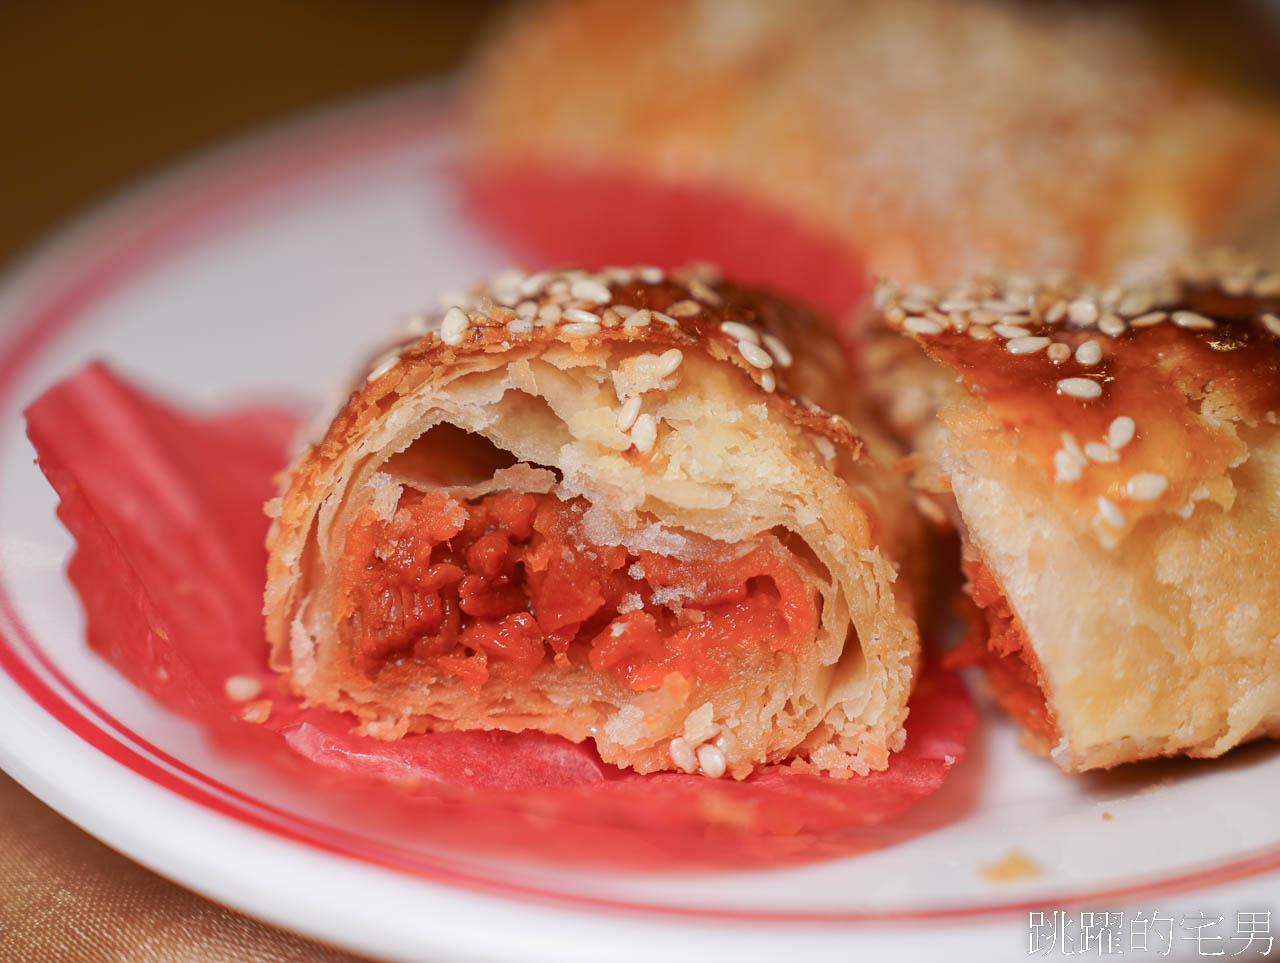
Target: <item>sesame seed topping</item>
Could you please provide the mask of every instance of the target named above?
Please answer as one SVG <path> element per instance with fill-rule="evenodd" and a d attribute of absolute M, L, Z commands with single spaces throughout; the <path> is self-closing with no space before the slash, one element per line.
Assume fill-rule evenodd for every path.
<path fill-rule="evenodd" d="M 1099 317 L 1099 310 L 1097 304 L 1090 300 L 1084 299 L 1077 299 L 1069 302 L 1065 309 L 1067 316 L 1071 322 L 1077 325 L 1090 325 L 1096 323 Z"/>
<path fill-rule="evenodd" d="M 995 324 L 993 329 L 996 334 L 1005 339 L 1011 339 L 1024 338 L 1029 336 L 1030 332 L 1022 326 L 1004 323 Z"/>
<path fill-rule="evenodd" d="M 758 345 L 746 340 L 741 340 L 736 343 L 737 349 L 744 359 L 751 365 L 757 368 L 766 369 L 773 365 L 773 358 L 762 348 Z"/>
<path fill-rule="evenodd" d="M 1111 463 L 1119 460 L 1119 453 L 1105 443 L 1090 440 L 1084 447 L 1085 454 L 1092 461 L 1100 463 Z"/>
<path fill-rule="evenodd" d="M 765 333 L 762 337 L 763 344 L 773 357 L 778 366 L 784 369 L 791 367 L 794 361 L 792 353 L 782 341 L 773 334 Z"/>
<path fill-rule="evenodd" d="M 734 321 L 725 321 L 720 324 L 720 330 L 736 341 L 747 341 L 753 343 L 758 343 L 759 339 L 755 330 L 742 322 Z"/>
<path fill-rule="evenodd" d="M 518 319 L 507 323 L 506 327 L 509 332 L 517 334 L 525 334 L 531 332 L 533 328 L 533 323 L 528 320 Z"/>
<path fill-rule="evenodd" d="M 914 334 L 929 335 L 938 334 L 942 332 L 943 326 L 937 322 L 928 318 L 912 316 L 907 318 L 901 326 L 906 330 Z"/>
<path fill-rule="evenodd" d="M 1098 398 L 1102 393 L 1102 388 L 1099 383 L 1091 379 L 1074 377 L 1059 380 L 1056 385 L 1058 392 L 1080 399 L 1086 400 Z"/>
<path fill-rule="evenodd" d="M 1098 330 L 1109 337 L 1115 338 L 1125 333 L 1127 326 L 1125 322 L 1114 314 L 1107 314 L 1098 321 Z"/>
<path fill-rule="evenodd" d="M 762 388 L 767 392 L 773 392 L 776 388 L 776 379 L 772 372 L 766 370 L 761 372 L 761 379 L 760 383 Z"/>
<path fill-rule="evenodd" d="M 657 310 L 652 310 L 651 313 L 653 318 L 673 327 L 678 327 L 679 323 L 676 319 L 665 313 Z"/>
<path fill-rule="evenodd" d="M 470 324 L 470 320 L 460 307 L 453 306 L 445 314 L 440 325 L 440 337 L 443 342 L 450 345 L 456 345 L 462 342 L 464 336 Z"/>
<path fill-rule="evenodd" d="M 1156 499 L 1165 492 L 1168 486 L 1168 478 L 1162 474 L 1146 472 L 1133 475 L 1126 484 L 1126 492 L 1130 498 L 1140 501 L 1150 501 Z"/>
<path fill-rule="evenodd" d="M 1064 482 L 1069 483 L 1077 481 L 1082 477 L 1082 469 L 1084 465 L 1084 459 L 1065 449 L 1060 449 L 1054 454 L 1055 482 Z"/>
<path fill-rule="evenodd" d="M 1168 317 L 1168 313 L 1164 311 L 1152 311 L 1140 315 L 1128 321 L 1129 327 L 1140 328 L 1152 326 L 1164 322 Z"/>
<path fill-rule="evenodd" d="M 650 310 L 645 309 L 640 309 L 628 315 L 625 320 L 623 325 L 624 329 L 633 329 L 646 326 L 649 324 L 652 318 Z"/>
<path fill-rule="evenodd" d="M 722 301 L 721 296 L 700 279 L 694 278 L 688 282 L 688 289 L 693 296 L 707 304 L 714 306 L 719 305 Z"/>
<path fill-rule="evenodd" d="M 585 337 L 596 334 L 600 331 L 600 325 L 595 322 L 579 321 L 565 324 L 559 329 L 563 334 L 571 338 L 578 337 Z"/>
<path fill-rule="evenodd" d="M 1017 355 L 1034 353 L 1050 345 L 1052 339 L 1042 336 L 1026 336 L 1010 339 L 1004 346 L 1009 353 Z"/>
<path fill-rule="evenodd" d="M 673 303 L 668 309 L 669 314 L 676 317 L 688 317 L 698 314 L 702 309 L 702 305 L 695 301 L 686 299 Z"/>
<path fill-rule="evenodd" d="M 996 336 L 988 327 L 975 324 L 968 329 L 968 333 L 969 337 L 975 340 L 984 341 L 994 340 Z"/>
<path fill-rule="evenodd" d="M 1212 330 L 1215 326 L 1215 322 L 1211 319 L 1194 311 L 1180 310 L 1173 312 L 1172 319 L 1175 325 L 1188 330 Z"/>
<path fill-rule="evenodd" d="M 614 328 L 618 327 L 622 319 L 620 315 L 611 307 L 606 309 L 601 313 L 602 325 L 606 328 Z"/>
<path fill-rule="evenodd" d="M 382 356 L 372 368 L 366 378 L 366 382 L 371 382 L 376 380 L 390 371 L 399 362 L 399 354 L 398 350 L 393 350 Z"/>
<path fill-rule="evenodd" d="M 657 439 L 657 423 L 652 414 L 643 413 L 636 418 L 631 428 L 631 435 L 635 448 L 642 454 L 650 452 L 653 448 Z"/>
<path fill-rule="evenodd" d="M 1050 324 L 1055 324 L 1060 321 L 1067 314 L 1068 308 L 1067 302 L 1059 300 L 1049 307 L 1044 314 L 1044 320 Z"/>
<path fill-rule="evenodd" d="M 224 683 L 224 692 L 230 700 L 238 702 L 247 702 L 258 696 L 262 690 L 262 684 L 260 680 L 250 675 L 237 674 L 228 677 Z"/>
<path fill-rule="evenodd" d="M 1122 296 L 1114 310 L 1119 316 L 1132 318 L 1149 313 L 1153 302 L 1150 294 L 1145 292 L 1134 292 Z"/>
<path fill-rule="evenodd" d="M 1267 297 L 1280 296 L 1280 272 L 1271 272 L 1261 276 L 1253 282 L 1252 289 L 1253 295 L 1259 297 Z"/>
<path fill-rule="evenodd" d="M 691 774 L 697 771 L 699 763 L 693 749 L 683 737 L 676 737 L 670 741 L 669 752 L 672 763 L 679 769 L 687 774 Z"/>
<path fill-rule="evenodd" d="M 536 302 L 532 300 L 524 300 L 517 304 L 515 309 L 518 317 L 525 320 L 531 320 L 537 316 L 538 306 Z"/>
<path fill-rule="evenodd" d="M 598 324 L 601 320 L 600 315 L 595 313 L 581 308 L 572 307 L 562 310 L 562 318 L 569 322 L 575 322 L 587 324 Z"/>
<path fill-rule="evenodd" d="M 625 319 L 636 313 L 637 309 L 633 306 L 619 304 L 615 304 L 610 308 L 614 311 L 621 317 Z"/>
<path fill-rule="evenodd" d="M 1089 339 L 1078 346 L 1075 353 L 1075 357 L 1076 361 L 1085 366 L 1093 366 L 1100 362 L 1102 358 L 1102 348 L 1098 341 L 1094 339 Z"/>
<path fill-rule="evenodd" d="M 696 754 L 701 772 L 711 778 L 718 778 L 724 775 L 727 769 L 727 760 L 723 751 L 712 743 L 707 743 L 697 747 Z"/>
<path fill-rule="evenodd" d="M 664 281 L 665 277 L 664 273 L 660 268 L 649 266 L 637 267 L 637 273 L 639 277 L 644 283 L 653 285 L 660 284 Z"/>
<path fill-rule="evenodd" d="M 658 370 L 659 377 L 667 377 L 675 373 L 681 365 L 684 359 L 682 351 L 677 348 L 672 348 L 662 354 L 659 358 L 660 366 Z"/>
<path fill-rule="evenodd" d="M 1280 337 L 1280 315 L 1268 312 L 1262 314 L 1260 318 L 1262 324 L 1272 335 Z"/>
<path fill-rule="evenodd" d="M 594 278 L 584 277 L 573 281 L 570 288 L 570 294 L 574 299 L 593 302 L 601 305 L 610 303 L 612 296 L 609 288 Z"/>
<path fill-rule="evenodd" d="M 1119 450 L 1129 443 L 1135 435 L 1136 427 L 1134 420 L 1128 416 L 1120 416 L 1113 420 L 1108 429 L 1106 437 L 1106 442 L 1112 449 Z"/>
<path fill-rule="evenodd" d="M 1125 524 L 1125 517 L 1119 508 L 1109 499 L 1104 496 L 1098 496 L 1097 503 L 1099 516 L 1108 524 L 1114 528 L 1122 528 Z"/>
<path fill-rule="evenodd" d="M 618 410 L 616 418 L 616 426 L 620 432 L 628 432 L 635 423 L 640 413 L 642 399 L 640 395 L 636 395 L 627 400 Z"/>
<path fill-rule="evenodd" d="M 1070 432 L 1063 432 L 1060 436 L 1064 451 L 1065 450 L 1082 462 L 1086 461 L 1086 457 L 1074 435 Z"/>
<path fill-rule="evenodd" d="M 970 311 L 978 307 L 978 302 L 969 298 L 946 298 L 939 302 L 938 306 L 939 310 L 949 313 L 953 311 Z"/>
<path fill-rule="evenodd" d="M 538 311 L 538 317 L 540 321 L 546 324 L 555 324 L 561 319 L 562 311 L 561 306 L 554 304 L 543 304 Z"/>

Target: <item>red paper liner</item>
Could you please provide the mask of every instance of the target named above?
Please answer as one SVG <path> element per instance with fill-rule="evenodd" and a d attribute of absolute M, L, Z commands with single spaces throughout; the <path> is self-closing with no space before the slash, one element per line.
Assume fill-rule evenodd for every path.
<path fill-rule="evenodd" d="M 78 542 L 67 573 L 86 607 L 89 646 L 163 705 L 202 724 L 224 752 L 262 764 L 314 801 L 328 826 L 387 845 L 429 845 L 568 863 L 656 868 L 754 866 L 841 855 L 885 845 L 946 822 L 969 804 L 966 786 L 904 820 L 904 810 L 939 789 L 948 770 L 961 759 L 976 713 L 956 674 L 934 670 L 925 674 L 912 698 L 907 745 L 883 772 L 840 781 L 771 766 L 740 782 L 677 774 L 640 775 L 602 763 L 592 747 L 537 733 L 432 733 L 386 742 L 353 735 L 351 717 L 304 706 L 278 688 L 267 664 L 261 613 L 266 521 L 262 511 L 297 421 L 283 411 L 262 409 L 211 417 L 182 413 L 132 387 L 100 365 L 92 365 L 43 394 L 27 411 L 28 429 L 44 472 L 60 495 L 59 515 Z M 232 674 L 258 677 L 273 707 L 265 724 L 245 723 L 223 687 Z"/>
<path fill-rule="evenodd" d="M 493 231 L 509 247 L 535 264 L 577 264 L 588 268 L 643 263 L 671 269 L 696 261 L 710 261 L 739 283 L 773 289 L 833 319 L 846 319 L 870 292 L 870 281 L 861 253 L 849 242 L 802 223 L 791 214 L 716 185 L 660 180 L 623 172 L 553 169 L 530 162 L 518 165 L 469 167 L 458 178 L 472 219 Z"/>

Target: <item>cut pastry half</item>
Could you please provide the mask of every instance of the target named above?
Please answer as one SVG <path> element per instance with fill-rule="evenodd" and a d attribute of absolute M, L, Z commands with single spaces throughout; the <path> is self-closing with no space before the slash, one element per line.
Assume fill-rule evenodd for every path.
<path fill-rule="evenodd" d="M 740 777 L 770 762 L 842 776 L 883 768 L 899 746 L 919 653 L 912 585 L 920 535 L 904 479 L 884 465 L 897 451 L 845 394 L 839 349 L 818 319 L 774 297 L 722 283 L 711 273 L 620 269 L 507 274 L 412 332 L 378 361 L 325 432 L 292 466 L 274 503 L 266 609 L 273 664 L 310 703 L 355 713 L 366 733 L 390 739 L 429 729 L 537 730 L 595 744 L 604 760 L 644 772 L 671 770 Z"/>
<path fill-rule="evenodd" d="M 917 482 L 951 515 L 962 534 L 967 589 L 977 610 L 974 632 L 953 659 L 983 664 L 995 697 L 1023 726 L 1029 743 L 1069 772 L 1162 755 L 1215 756 L 1246 740 L 1280 733 L 1280 419 L 1280 274 L 1239 258 L 1216 256 L 1172 267 L 1141 266 L 1116 284 L 1097 284 L 1077 279 L 979 278 L 949 290 L 882 288 L 877 299 L 881 329 L 867 357 L 873 385 L 892 423 L 918 454 Z"/>

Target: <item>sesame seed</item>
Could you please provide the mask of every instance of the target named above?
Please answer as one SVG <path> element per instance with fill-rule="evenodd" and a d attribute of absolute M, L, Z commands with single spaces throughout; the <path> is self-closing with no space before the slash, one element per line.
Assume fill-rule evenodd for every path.
<path fill-rule="evenodd" d="M 628 432 L 635 423 L 640 413 L 642 401 L 641 396 L 637 395 L 627 400 L 619 409 L 616 418 L 616 426 L 620 432 Z"/>
<path fill-rule="evenodd" d="M 772 366 L 773 358 L 763 348 L 749 341 L 743 340 L 737 342 L 736 347 L 739 352 L 748 363 L 757 368 L 766 369 Z"/>
<path fill-rule="evenodd" d="M 668 311 L 669 314 L 676 317 L 688 317 L 698 314 L 702 309 L 702 305 L 695 301 L 686 299 L 675 302 L 669 306 Z"/>
<path fill-rule="evenodd" d="M 1023 338 L 1028 337 L 1030 333 L 1026 328 L 1016 325 L 1004 323 L 1000 323 L 993 326 L 993 331 L 1002 338 L 1009 339 Z"/>
<path fill-rule="evenodd" d="M 753 343 L 759 343 L 759 338 L 755 330 L 749 326 L 737 321 L 725 321 L 720 324 L 720 330 L 736 341 L 747 341 Z"/>
<path fill-rule="evenodd" d="M 695 278 L 689 281 L 687 286 L 689 291 L 696 298 L 710 305 L 719 305 L 722 301 L 721 296 L 700 279 Z"/>
<path fill-rule="evenodd" d="M 387 373 L 397 364 L 400 359 L 398 350 L 393 350 L 383 355 L 373 366 L 366 378 L 366 382 L 373 382 Z"/>
<path fill-rule="evenodd" d="M 572 307 L 562 310 L 562 317 L 565 321 L 598 325 L 601 320 L 600 315 L 595 313 L 581 308 Z"/>
<path fill-rule="evenodd" d="M 762 388 L 767 392 L 773 392 L 776 387 L 776 380 L 774 376 L 771 372 L 766 370 L 761 372 L 761 379 L 760 383 Z"/>
<path fill-rule="evenodd" d="M 1268 312 L 1260 315 L 1260 320 L 1264 327 L 1273 335 L 1280 337 L 1280 315 Z"/>
<path fill-rule="evenodd" d="M 1119 508 L 1109 499 L 1104 496 L 1098 496 L 1097 503 L 1099 514 L 1103 520 L 1114 528 L 1122 528 L 1125 524 L 1125 517 Z"/>
<path fill-rule="evenodd" d="M 1091 441 L 1084 445 L 1084 453 L 1092 461 L 1100 463 L 1111 463 L 1119 460 L 1118 452 L 1103 442 Z"/>
<path fill-rule="evenodd" d="M 949 313 L 955 311 L 968 311 L 977 308 L 978 304 L 975 300 L 967 298 L 946 298 L 939 302 L 938 306 L 940 310 Z"/>
<path fill-rule="evenodd" d="M 1078 325 L 1092 325 L 1099 319 L 1099 310 L 1097 304 L 1090 300 L 1082 299 L 1077 299 L 1069 302 L 1066 308 L 1066 314 L 1071 322 Z"/>
<path fill-rule="evenodd" d="M 922 314 L 931 309 L 932 303 L 928 300 L 924 298 L 916 296 L 917 297 L 906 297 L 900 300 L 901 307 L 906 311 L 913 314 Z"/>
<path fill-rule="evenodd" d="M 678 736 L 670 741 L 669 752 L 672 763 L 683 772 L 690 774 L 694 773 L 698 768 L 698 761 L 692 748 L 684 738 Z"/>
<path fill-rule="evenodd" d="M 727 768 L 727 760 L 723 751 L 713 744 L 708 743 L 697 747 L 696 754 L 701 771 L 710 778 L 718 778 L 724 775 Z"/>
<path fill-rule="evenodd" d="M 470 322 L 466 314 L 460 308 L 453 306 L 445 313 L 440 328 L 440 337 L 443 342 L 450 345 L 457 345 L 462 341 Z"/>
<path fill-rule="evenodd" d="M 540 293 L 543 289 L 545 285 L 552 277 L 549 273 L 544 271 L 530 275 L 521 282 L 519 286 L 520 293 L 527 297 L 532 297 Z"/>
<path fill-rule="evenodd" d="M 624 322 L 624 329 L 632 329 L 647 326 L 651 320 L 651 312 L 646 309 L 640 309 L 627 316 Z"/>
<path fill-rule="evenodd" d="M 1119 450 L 1129 443 L 1135 435 L 1136 427 L 1134 420 L 1128 416 L 1120 416 L 1113 420 L 1108 429 L 1106 437 L 1106 442 L 1112 449 Z"/>
<path fill-rule="evenodd" d="M 969 313 L 969 319 L 972 324 L 985 325 L 991 325 L 1001 321 L 1004 315 L 982 309 L 977 309 Z"/>
<path fill-rule="evenodd" d="M 1065 482 L 1069 483 L 1077 481 L 1082 477 L 1082 461 L 1070 452 L 1064 449 L 1060 449 L 1054 454 L 1055 476 L 1055 482 Z"/>
<path fill-rule="evenodd" d="M 938 334 L 942 332 L 943 326 L 937 322 L 928 318 L 912 316 L 907 318 L 903 323 L 902 327 L 913 334 L 928 335 Z"/>
<path fill-rule="evenodd" d="M 651 310 L 651 314 L 653 318 L 673 327 L 678 327 L 679 323 L 677 320 L 669 315 L 657 310 Z"/>
<path fill-rule="evenodd" d="M 1151 296 L 1144 292 L 1133 292 L 1123 296 L 1119 301 L 1115 309 L 1116 313 L 1123 317 L 1135 317 L 1143 315 L 1149 312 L 1153 302 Z"/>
<path fill-rule="evenodd" d="M 658 370 L 659 377 L 667 377 L 675 373 L 681 365 L 684 359 L 682 351 L 677 348 L 672 348 L 662 354 L 659 358 L 660 367 Z"/>
<path fill-rule="evenodd" d="M 1102 355 L 1102 348 L 1098 341 L 1094 339 L 1088 339 L 1076 348 L 1075 357 L 1076 361 L 1085 366 L 1093 366 L 1100 362 Z"/>
<path fill-rule="evenodd" d="M 606 328 L 616 328 L 621 322 L 621 316 L 611 307 L 606 309 L 601 313 L 602 325 Z"/>
<path fill-rule="evenodd" d="M 1074 435 L 1070 432 L 1061 432 L 1060 439 L 1064 449 L 1081 462 L 1086 462 L 1086 457 Z"/>
<path fill-rule="evenodd" d="M 1168 313 L 1163 311 L 1151 311 L 1135 317 L 1128 322 L 1129 326 L 1135 328 L 1142 328 L 1151 326 L 1164 322 L 1168 317 Z"/>
<path fill-rule="evenodd" d="M 1048 346 L 1051 342 L 1051 338 L 1040 336 L 1033 337 L 1019 337 L 1013 338 L 1006 342 L 1005 347 L 1009 353 L 1017 355 L 1034 353 Z"/>
<path fill-rule="evenodd" d="M 1059 380 L 1056 385 L 1058 392 L 1076 398 L 1085 400 L 1097 398 L 1102 394 L 1102 386 L 1092 379 L 1078 378 L 1067 378 Z"/>
<path fill-rule="evenodd" d="M 250 675 L 237 674 L 228 677 L 224 683 L 224 691 L 227 697 L 233 701 L 240 702 L 250 701 L 260 694 L 262 690 L 262 684 L 260 680 Z"/>
<path fill-rule="evenodd" d="M 1132 498 L 1139 501 L 1150 501 L 1156 499 L 1165 492 L 1168 486 L 1168 480 L 1165 475 L 1156 473 L 1144 472 L 1135 475 L 1129 479 L 1126 485 L 1126 493 Z"/>
<path fill-rule="evenodd" d="M 508 322 L 506 327 L 509 332 L 517 334 L 523 334 L 531 332 L 533 328 L 533 323 L 528 320 L 519 319 Z"/>
<path fill-rule="evenodd" d="M 968 334 L 972 339 L 982 341 L 989 341 L 995 339 L 995 334 L 987 327 L 974 324 L 968 330 Z"/>
<path fill-rule="evenodd" d="M 525 300 L 517 304 L 515 309 L 518 317 L 525 320 L 531 320 L 537 316 L 538 306 L 536 302 L 532 300 Z"/>
<path fill-rule="evenodd" d="M 1067 314 L 1068 308 L 1067 302 L 1061 300 L 1056 302 L 1047 309 L 1044 315 L 1044 319 L 1046 323 L 1053 324 L 1059 322 Z"/>
<path fill-rule="evenodd" d="M 664 272 L 660 268 L 649 266 L 643 266 L 636 269 L 636 273 L 644 283 L 654 285 L 662 283 L 665 278 Z"/>
<path fill-rule="evenodd" d="M 1126 323 L 1114 314 L 1107 314 L 1100 319 L 1097 326 L 1100 332 L 1110 337 L 1115 338 L 1125 333 L 1127 329 Z"/>
<path fill-rule="evenodd" d="M 656 442 L 657 436 L 657 423 L 652 414 L 645 413 L 639 415 L 635 420 L 631 429 L 633 443 L 639 453 L 645 454 L 652 450 Z"/>
<path fill-rule="evenodd" d="M 557 323 L 561 319 L 562 309 L 557 304 L 543 304 L 538 311 L 538 318 L 543 322 L 549 324 Z"/>
<path fill-rule="evenodd" d="M 1204 315 L 1191 311 L 1182 310 L 1173 312 L 1172 319 L 1174 324 L 1188 330 L 1212 330 L 1215 326 L 1214 321 Z"/>
<path fill-rule="evenodd" d="M 614 304 L 610 309 L 614 311 L 621 317 L 625 319 L 636 313 L 637 309 L 633 306 L 628 305 Z"/>
<path fill-rule="evenodd" d="M 591 277 L 574 279 L 569 290 L 573 299 L 588 301 L 600 304 L 608 304 L 612 298 L 611 290 L 605 285 Z"/>
<path fill-rule="evenodd" d="M 794 361 L 792 353 L 782 341 L 774 335 L 766 333 L 762 335 L 763 344 L 773 357 L 778 366 L 785 369 L 791 367 Z"/>
<path fill-rule="evenodd" d="M 1061 342 L 1055 342 L 1049 346 L 1046 353 L 1052 362 L 1059 363 L 1066 361 L 1071 355 L 1071 349 L 1069 345 Z"/>
<path fill-rule="evenodd" d="M 560 328 L 561 333 L 566 336 L 571 338 L 591 336 L 598 333 L 600 329 L 600 325 L 595 322 L 583 322 L 582 321 L 565 324 Z"/>

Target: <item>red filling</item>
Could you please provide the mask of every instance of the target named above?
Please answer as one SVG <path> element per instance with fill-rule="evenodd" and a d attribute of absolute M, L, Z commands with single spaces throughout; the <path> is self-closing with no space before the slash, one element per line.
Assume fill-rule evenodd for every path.
<path fill-rule="evenodd" d="M 1056 720 L 1047 705 L 1040 666 L 1020 621 L 1012 610 L 1000 585 L 984 564 L 975 560 L 966 560 L 961 564 L 968 579 L 967 591 L 976 608 L 972 613 L 970 629 L 964 641 L 947 655 L 943 665 L 950 669 L 974 665 L 982 667 L 994 698 L 1003 709 L 1023 725 L 1033 744 L 1045 754 L 1057 743 L 1060 735 Z"/>
<path fill-rule="evenodd" d="M 463 504 L 445 495 L 405 491 L 391 519 L 379 519 L 370 508 L 348 530 L 340 589 L 339 621 L 357 668 L 371 678 L 388 666 L 412 660 L 477 690 L 499 669 L 527 677 L 547 659 L 612 673 L 637 690 L 656 689 L 670 672 L 714 682 L 724 678 L 745 649 L 794 652 L 814 637 L 818 616 L 817 600 L 800 559 L 770 535 L 737 556 L 728 548 L 706 559 L 692 560 L 585 543 L 575 530 L 587 506 L 581 498 L 564 503 L 552 495 L 497 493 Z"/>

